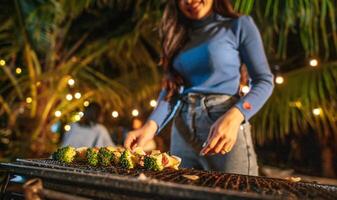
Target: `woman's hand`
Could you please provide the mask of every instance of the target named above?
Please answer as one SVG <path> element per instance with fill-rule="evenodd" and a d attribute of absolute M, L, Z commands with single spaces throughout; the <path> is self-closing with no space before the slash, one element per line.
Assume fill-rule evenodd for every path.
<path fill-rule="evenodd" d="M 149 120 L 142 128 L 129 132 L 124 142 L 124 146 L 128 149 L 133 149 L 137 147 L 143 147 L 146 143 L 147 142 L 153 139 L 154 136 L 158 127 L 157 128 L 157 124 L 152 120 Z"/>
<path fill-rule="evenodd" d="M 229 110 L 222 116 L 211 126 L 209 134 L 207 140 L 203 146 L 204 148 L 200 152 L 201 155 L 206 155 L 212 153 L 219 153 L 224 154 L 229 152 L 233 147 L 236 141 L 239 128 L 241 123 L 244 119 L 244 117 L 240 110 L 234 107 Z"/>

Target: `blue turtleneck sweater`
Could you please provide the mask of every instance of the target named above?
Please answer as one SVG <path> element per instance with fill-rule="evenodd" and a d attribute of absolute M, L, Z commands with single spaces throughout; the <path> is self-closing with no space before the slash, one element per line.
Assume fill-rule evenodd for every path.
<path fill-rule="evenodd" d="M 268 62 L 266 58 L 260 34 L 253 20 L 250 16 L 241 16 L 235 19 L 221 16 L 217 14 L 213 14 L 201 20 L 191 22 L 190 30 L 188 34 L 190 39 L 182 50 L 173 60 L 173 66 L 180 74 L 184 79 L 186 83 L 184 92 L 185 94 L 190 92 L 208 94 L 219 94 L 234 95 L 238 93 L 240 81 L 240 67 L 242 63 L 246 63 L 250 79 L 250 91 L 236 103 L 236 107 L 241 111 L 244 116 L 246 121 L 252 117 L 263 105 L 272 93 L 273 87 L 273 76 L 270 70 Z M 163 100 L 166 93 L 164 88 L 158 98 L 158 105 L 149 118 L 149 120 L 153 120 L 160 126 L 169 113 L 169 103 Z"/>

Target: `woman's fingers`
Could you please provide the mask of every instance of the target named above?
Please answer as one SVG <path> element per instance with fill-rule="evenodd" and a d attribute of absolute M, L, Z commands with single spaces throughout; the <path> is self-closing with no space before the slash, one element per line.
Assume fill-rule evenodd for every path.
<path fill-rule="evenodd" d="M 235 143 L 235 141 L 231 141 L 231 142 L 226 143 L 223 148 L 226 153 L 230 152 L 232 149 Z"/>
<path fill-rule="evenodd" d="M 213 149 L 218 142 L 220 140 L 221 136 L 218 131 L 214 131 L 216 130 L 212 131 L 214 132 L 210 139 L 209 138 L 208 142 L 205 147 L 201 150 L 201 154 L 204 155 L 206 155 L 209 151 Z"/>
<path fill-rule="evenodd" d="M 129 133 L 126 138 L 124 144 L 125 148 L 129 149 L 135 145 L 133 144 L 136 139 L 137 138 L 133 135 L 135 134 Z"/>
<path fill-rule="evenodd" d="M 215 153 L 220 153 L 221 151 L 222 150 L 223 150 L 226 144 L 227 143 L 229 142 L 225 139 L 227 138 L 221 138 L 214 148 Z"/>

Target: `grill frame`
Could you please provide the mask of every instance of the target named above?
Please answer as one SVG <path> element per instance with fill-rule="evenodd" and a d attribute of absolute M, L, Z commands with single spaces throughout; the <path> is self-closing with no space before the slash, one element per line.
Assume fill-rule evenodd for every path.
<path fill-rule="evenodd" d="M 141 172 L 156 174 L 155 172 L 147 172 L 143 170 L 124 170 L 112 167 L 112 169 L 124 173 L 120 175 L 100 171 L 98 167 L 96 171 L 92 169 L 88 170 L 82 167 L 70 167 L 65 165 L 51 164 L 45 164 L 39 160 L 29 160 L 19 159 L 14 163 L 1 163 L 0 167 L 7 170 L 12 174 L 18 174 L 30 177 L 38 177 L 42 179 L 44 183 L 44 187 L 79 195 L 104 199 L 110 199 L 112 198 L 119 199 L 168 199 L 235 199 L 303 199 L 301 192 L 306 193 L 305 189 L 317 192 L 311 197 L 318 197 L 321 199 L 333 199 L 337 198 L 337 188 L 333 186 L 315 184 L 313 183 L 292 183 L 281 179 L 277 179 L 262 177 L 255 177 L 240 175 L 229 175 L 233 176 L 246 178 L 247 181 L 256 180 L 263 181 L 272 190 L 278 187 L 283 188 L 282 183 L 288 183 L 288 193 L 285 189 L 282 194 L 276 194 L 245 192 L 234 190 L 185 184 L 164 181 L 153 179 L 141 180 L 135 177 Z M 228 174 L 216 172 L 206 172 L 198 170 L 183 169 L 178 171 L 180 173 L 190 172 L 207 174 L 216 173 L 223 176 L 228 176 Z M 136 172 L 128 176 L 124 176 L 131 172 Z M 301 190 L 296 190 L 296 187 L 301 188 Z M 158 172 L 159 175 L 166 172 Z M 312 199 L 308 195 L 306 199 Z"/>

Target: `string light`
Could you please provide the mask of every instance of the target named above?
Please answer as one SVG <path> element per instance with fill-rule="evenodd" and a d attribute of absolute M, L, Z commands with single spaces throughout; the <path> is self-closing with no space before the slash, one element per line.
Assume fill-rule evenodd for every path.
<path fill-rule="evenodd" d="M 153 99 L 150 101 L 150 106 L 152 107 L 156 107 L 157 105 L 157 101 Z"/>
<path fill-rule="evenodd" d="M 0 66 L 5 66 L 6 65 L 6 61 L 2 59 L 0 61 Z"/>
<path fill-rule="evenodd" d="M 322 113 L 322 109 L 318 107 L 319 108 L 314 108 L 312 111 L 313 114 L 317 116 L 321 115 Z"/>
<path fill-rule="evenodd" d="M 16 74 L 21 74 L 22 73 L 22 69 L 19 67 L 17 67 L 16 70 Z"/>
<path fill-rule="evenodd" d="M 67 100 L 70 101 L 74 98 L 73 97 L 72 94 L 67 94 L 66 97 Z"/>
<path fill-rule="evenodd" d="M 74 116 L 74 120 L 76 121 L 79 121 L 81 118 L 82 117 L 78 114 Z"/>
<path fill-rule="evenodd" d="M 62 115 L 61 111 L 57 110 L 57 112 L 56 110 L 54 114 L 56 117 L 60 117 Z"/>
<path fill-rule="evenodd" d="M 30 104 L 31 102 L 32 104 L 32 98 L 31 97 L 27 97 L 26 99 L 26 103 Z"/>
<path fill-rule="evenodd" d="M 81 111 L 77 114 L 81 117 L 83 117 L 84 113 Z"/>
<path fill-rule="evenodd" d="M 37 83 L 36 81 L 36 85 L 38 88 L 41 84 L 41 82 L 39 80 Z"/>
<path fill-rule="evenodd" d="M 71 130 L 71 126 L 67 124 L 67 125 L 64 126 L 64 130 L 66 131 L 70 131 Z"/>
<path fill-rule="evenodd" d="M 250 87 L 246 85 L 244 86 L 243 86 L 241 90 L 242 92 L 242 93 L 246 94 L 250 91 Z"/>
<path fill-rule="evenodd" d="M 284 82 L 284 78 L 282 76 L 278 75 L 279 76 L 276 76 L 275 82 L 278 84 L 282 84 Z"/>
<path fill-rule="evenodd" d="M 132 116 L 137 117 L 139 115 L 139 111 L 137 109 L 133 109 L 132 112 Z"/>
<path fill-rule="evenodd" d="M 290 102 L 289 105 L 292 107 L 301 108 L 302 107 L 302 103 L 299 101 L 292 101 L 294 102 Z"/>
<path fill-rule="evenodd" d="M 120 115 L 119 114 L 117 111 L 113 111 L 112 113 L 112 117 L 115 118 L 116 118 Z"/>
<path fill-rule="evenodd" d="M 89 104 L 89 101 L 84 101 L 83 105 L 86 107 L 89 106 L 90 102 Z"/>
<path fill-rule="evenodd" d="M 80 99 L 81 97 L 81 93 L 80 92 L 76 92 L 74 96 L 76 99 Z"/>
<path fill-rule="evenodd" d="M 75 80 L 71 78 L 68 80 L 68 85 L 71 86 L 73 86 L 75 84 Z"/>
<path fill-rule="evenodd" d="M 302 107 L 302 103 L 300 101 L 296 101 L 295 104 L 295 105 L 297 108 L 301 108 Z"/>
<path fill-rule="evenodd" d="M 310 59 L 309 64 L 311 67 L 315 67 L 318 66 L 318 60 L 316 59 Z"/>

